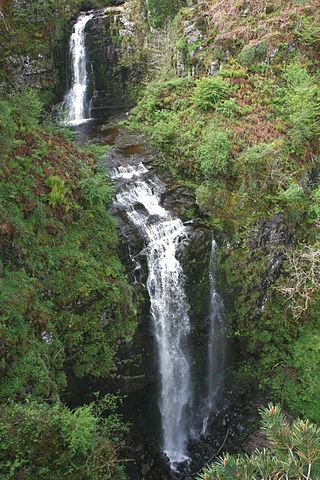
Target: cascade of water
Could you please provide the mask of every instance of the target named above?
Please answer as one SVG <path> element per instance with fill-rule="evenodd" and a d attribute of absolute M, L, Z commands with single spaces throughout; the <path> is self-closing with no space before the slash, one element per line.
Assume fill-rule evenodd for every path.
<path fill-rule="evenodd" d="M 214 407 L 215 398 L 222 385 L 220 375 L 224 368 L 225 364 L 225 340 L 223 331 L 224 327 L 223 323 L 224 317 L 224 307 L 222 298 L 217 292 L 216 288 L 215 273 L 215 265 L 216 243 L 213 239 L 211 253 L 209 274 L 210 284 L 210 305 L 209 310 L 210 326 L 208 348 L 208 402 L 211 407 Z"/>
<path fill-rule="evenodd" d="M 85 43 L 85 29 L 88 22 L 93 18 L 93 14 L 87 14 L 81 13 L 79 16 L 70 39 L 70 50 L 72 69 L 72 85 L 65 97 L 64 102 L 66 110 L 66 124 L 73 125 L 78 125 L 84 122 L 89 116 L 87 96 L 88 80 L 87 63 L 87 59 Z"/>
<path fill-rule="evenodd" d="M 177 252 L 180 242 L 185 240 L 188 234 L 188 228 L 184 226 L 180 219 L 174 217 L 160 205 L 160 199 L 164 185 L 156 178 L 149 178 L 146 167 L 142 164 L 136 166 L 120 167 L 113 172 L 113 178 L 119 180 L 120 188 L 116 198 L 116 206 L 125 211 L 128 218 L 142 232 L 146 242 L 146 253 L 148 264 L 148 277 L 147 284 L 151 305 L 151 312 L 158 356 L 160 379 L 160 400 L 159 404 L 162 422 L 163 442 L 163 450 L 167 455 L 172 466 L 187 459 L 186 446 L 190 430 L 188 410 L 191 406 L 192 396 L 190 361 L 188 354 L 188 339 L 190 331 L 189 306 L 184 289 L 184 274 L 180 263 L 177 258 Z"/>
<path fill-rule="evenodd" d="M 207 396 L 205 402 L 205 408 L 206 412 L 204 418 L 202 430 L 205 434 L 209 413 L 215 406 L 218 395 L 223 385 L 221 375 L 225 367 L 225 360 L 226 344 L 224 332 L 224 306 L 223 301 L 216 289 L 215 271 L 216 251 L 216 243 L 213 239 L 212 245 L 209 269 L 210 293 L 209 318 L 208 353 L 207 354 Z"/>

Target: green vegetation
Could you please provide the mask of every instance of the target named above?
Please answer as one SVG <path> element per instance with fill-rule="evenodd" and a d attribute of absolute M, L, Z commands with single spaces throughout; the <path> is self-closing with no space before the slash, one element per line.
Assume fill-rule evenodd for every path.
<path fill-rule="evenodd" d="M 291 412 L 316 422 L 320 422 L 319 385 L 314 377 L 318 364 L 317 340 L 319 333 L 320 296 L 319 287 L 319 189 L 320 155 L 319 144 L 320 94 L 317 31 L 319 21 L 316 4 L 312 1 L 294 6 L 278 32 L 278 23 L 287 5 L 283 2 L 268 11 L 255 1 L 244 15 L 244 5 L 218 1 L 207 11 L 207 21 L 202 21 L 202 9 L 195 7 L 183 9 L 175 19 L 171 39 L 176 48 L 171 67 L 157 73 L 156 78 L 148 84 L 141 100 L 131 114 L 129 125 L 134 128 L 143 126 L 164 160 L 159 168 L 169 170 L 177 182 L 192 189 L 205 220 L 221 240 L 218 255 L 218 281 L 221 290 L 225 295 L 229 332 L 245 354 L 241 365 L 237 365 L 237 377 L 244 381 L 252 381 L 286 406 Z M 176 78 L 172 73 L 177 56 L 183 63 L 185 76 L 193 71 L 194 77 Z M 207 75 L 211 62 L 223 62 L 212 77 Z M 258 15 L 260 24 L 255 30 Z M 187 21 L 191 32 L 185 26 Z"/>
<path fill-rule="evenodd" d="M 235 376 L 240 382 L 253 382 L 291 413 L 306 420 L 287 424 L 277 406 L 262 411 L 262 425 L 272 447 L 249 457 L 227 457 L 202 472 L 200 480 L 246 478 L 319 477 L 319 430 L 309 421 L 320 422 L 319 383 L 320 248 L 319 243 L 320 207 L 320 119 L 319 8 L 317 0 L 288 2 L 249 2 L 226 0 L 196 3 L 164 0 L 148 0 L 149 22 L 158 31 L 151 33 L 143 49 L 128 49 L 120 67 L 129 68 L 142 60 L 149 73 L 139 102 L 126 123 L 132 128 L 143 128 L 159 153 L 159 168 L 170 172 L 175 181 L 193 191 L 204 220 L 220 240 L 217 258 L 217 282 L 226 302 L 228 333 L 243 354 Z M 113 190 L 105 172 L 93 168 L 94 156 L 101 155 L 101 147 L 93 146 L 79 151 L 63 133 L 40 123 L 44 105 L 32 88 L 3 93 L 7 82 L 21 84 L 16 66 L 33 59 L 33 67 L 47 71 L 38 88 L 48 104 L 58 83 L 57 59 L 62 58 L 66 23 L 84 2 L 60 2 L 39 0 L 19 8 L 19 2 L 6 2 L 3 11 L 8 28 L 0 30 L 0 141 L 1 145 L 0 202 L 0 403 L 0 474 L 3 478 L 48 479 L 55 478 L 84 479 L 123 478 L 116 456 L 123 427 L 115 413 L 114 399 L 105 399 L 106 415 L 93 404 L 72 411 L 60 403 L 69 379 L 105 378 L 112 369 L 118 344 L 130 338 L 137 322 L 131 291 L 117 253 L 116 224 L 107 209 Z M 107 2 L 91 0 L 85 6 L 99 7 Z"/>
<path fill-rule="evenodd" d="M 181 7 L 186 4 L 186 0 L 147 0 L 147 5 L 149 17 L 150 24 L 155 28 L 160 28 L 164 26 L 170 19 L 172 19 Z"/>
<path fill-rule="evenodd" d="M 320 473 L 320 429 L 315 425 L 307 421 L 296 420 L 290 425 L 281 412 L 280 407 L 271 405 L 261 410 L 262 424 L 260 428 L 270 443 L 270 447 L 256 452 L 250 456 L 235 456 L 226 455 L 211 466 L 204 469 L 198 480 L 232 480 L 238 478 L 244 480 L 285 478 L 289 480 L 300 478 L 308 479 L 317 478 Z"/>
<path fill-rule="evenodd" d="M 200 166 L 200 170 L 207 179 L 214 178 L 220 175 L 226 175 L 228 170 L 228 161 L 230 157 L 231 144 L 228 139 L 228 135 L 224 132 L 220 130 L 214 124 L 208 126 L 203 143 L 199 147 L 196 153 Z"/>
<path fill-rule="evenodd" d="M 94 406 L 90 405 L 73 412 L 60 404 L 59 400 L 67 385 L 67 378 L 106 377 L 111 370 L 119 341 L 127 341 L 134 331 L 136 322 L 131 290 L 117 254 L 117 235 L 115 222 L 107 209 L 113 191 L 106 173 L 93 168 L 94 157 L 78 149 L 59 132 L 51 127 L 45 128 L 39 124 L 42 105 L 34 91 L 24 90 L 9 95 L 0 102 L 2 113 L 1 133 L 5 147 L 1 160 L 0 189 L 0 324 L 1 354 L 0 413 L 1 433 L 0 474 L 3 478 L 50 479 L 54 478 L 83 479 L 120 478 L 121 474 L 116 456 L 117 438 L 112 435 L 112 413 L 105 420 L 99 419 Z"/>
<path fill-rule="evenodd" d="M 28 401 L 24 403 L 9 403 L 0 407 L 0 477 L 8 480 L 18 478 L 44 480 L 60 479 L 77 480 L 120 480 L 124 478 L 122 470 L 119 470 L 116 447 L 121 446 L 121 438 L 125 430 L 120 417 L 115 413 L 116 403 L 115 398 L 109 396 L 94 404 L 78 408 L 73 411 L 59 404 L 52 406 L 34 401 Z"/>
<path fill-rule="evenodd" d="M 219 78 L 206 78 L 206 77 L 199 80 L 198 81 L 195 88 L 193 98 L 195 104 L 200 108 L 204 110 L 209 110 L 214 108 L 219 102 L 227 97 L 229 91 L 228 84 Z"/>

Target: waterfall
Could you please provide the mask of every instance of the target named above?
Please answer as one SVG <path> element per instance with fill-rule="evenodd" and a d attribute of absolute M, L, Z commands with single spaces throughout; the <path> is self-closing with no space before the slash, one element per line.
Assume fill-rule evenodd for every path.
<path fill-rule="evenodd" d="M 71 125 L 78 125 L 89 119 L 89 103 L 87 97 L 88 78 L 87 65 L 87 59 L 85 43 L 85 29 L 88 22 L 93 18 L 92 14 L 81 13 L 78 18 L 70 39 L 70 49 L 72 72 L 72 85 L 64 100 L 64 105 L 66 109 L 66 118 L 65 123 Z"/>
<path fill-rule="evenodd" d="M 207 393 L 205 401 L 205 411 L 202 432 L 205 433 L 210 412 L 216 405 L 217 399 L 223 385 L 221 375 L 225 367 L 225 361 L 226 343 L 224 331 L 224 306 L 223 301 L 216 289 L 215 269 L 216 259 L 216 243 L 213 239 L 212 244 L 209 269 L 210 295 L 209 314 L 208 318 L 209 322 L 208 347 L 207 354 Z"/>
<path fill-rule="evenodd" d="M 187 459 L 186 446 L 190 431 L 189 416 L 192 399 L 191 368 L 188 353 L 188 342 L 190 330 L 189 307 L 184 287 L 185 280 L 182 268 L 177 256 L 180 245 L 188 238 L 188 228 L 184 226 L 180 219 L 174 217 L 161 206 L 161 194 L 164 190 L 164 186 L 157 177 L 151 178 L 146 167 L 141 163 L 136 166 L 122 166 L 114 171 L 112 177 L 120 183 L 120 189 L 116 197 L 116 207 L 126 212 L 128 218 L 142 233 L 146 243 L 145 252 L 148 264 L 148 273 L 147 288 L 149 293 L 151 305 L 151 314 L 158 356 L 160 383 L 160 399 L 159 404 L 162 424 L 163 444 L 163 451 L 168 457 L 172 466 Z"/>

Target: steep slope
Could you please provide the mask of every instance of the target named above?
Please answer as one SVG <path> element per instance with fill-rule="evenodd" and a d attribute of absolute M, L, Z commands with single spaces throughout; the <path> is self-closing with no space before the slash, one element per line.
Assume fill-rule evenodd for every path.
<path fill-rule="evenodd" d="M 226 302 L 230 334 L 236 340 L 242 361 L 236 373 L 237 378 L 271 389 L 274 398 L 280 400 L 296 414 L 305 415 L 314 420 L 320 420 L 318 397 L 320 392 L 316 373 L 319 367 L 318 341 L 319 337 L 319 133 L 320 97 L 319 74 L 320 16 L 318 2 L 245 1 L 235 2 L 207 0 L 181 10 L 164 36 L 160 37 L 162 52 L 151 64 L 158 78 L 151 82 L 131 117 L 131 126 L 143 123 L 154 144 L 163 154 L 163 168 L 169 169 L 179 182 L 194 189 L 199 209 L 220 238 L 219 261 L 220 288 Z M 192 211 L 190 217 L 198 216 L 198 212 Z"/>

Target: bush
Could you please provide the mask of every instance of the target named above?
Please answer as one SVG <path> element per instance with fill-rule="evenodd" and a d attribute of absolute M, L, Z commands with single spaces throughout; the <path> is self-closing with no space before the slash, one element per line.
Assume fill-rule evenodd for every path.
<path fill-rule="evenodd" d="M 198 80 L 194 91 L 193 98 L 194 103 L 200 108 L 204 110 L 208 110 L 212 109 L 222 100 L 228 97 L 230 90 L 230 86 L 220 78 L 203 78 Z"/>
<path fill-rule="evenodd" d="M 233 67 L 225 68 L 220 71 L 220 75 L 224 78 L 244 78 L 244 79 L 248 78 L 248 76 L 247 69 L 242 67 L 235 67 L 237 66 Z"/>
<path fill-rule="evenodd" d="M 262 430 L 271 444 L 270 448 L 259 451 L 250 456 L 241 456 L 235 457 L 227 454 L 216 463 L 204 469 L 197 480 L 232 480 L 237 478 L 245 480 L 257 480 L 283 478 L 294 480 L 298 478 L 316 479 L 320 473 L 320 429 L 315 425 L 307 421 L 295 420 L 290 426 L 281 412 L 280 406 L 271 405 L 261 410 L 262 424 Z"/>
<path fill-rule="evenodd" d="M 266 43 L 262 43 L 256 46 L 248 45 L 247 45 L 242 49 L 238 56 L 238 60 L 240 64 L 244 66 L 249 67 L 258 62 L 265 60 L 267 49 Z"/>
<path fill-rule="evenodd" d="M 97 406 L 93 404 L 78 408 L 73 411 L 58 404 L 51 406 L 33 401 L 25 403 L 11 403 L 0 406 L 0 477 L 9 480 L 18 478 L 44 480 L 60 479 L 73 480 L 119 480 L 123 478 L 116 454 L 117 439 L 125 429 L 120 417 L 114 413 L 115 403 L 112 396 L 104 398 Z M 110 415 L 105 418 L 101 417 L 101 413 L 106 411 Z"/>
<path fill-rule="evenodd" d="M 216 108 L 216 111 L 222 115 L 228 118 L 234 118 L 239 115 L 243 114 L 243 110 L 237 104 L 235 99 L 228 99 L 230 100 L 225 100 L 218 104 Z"/>
<path fill-rule="evenodd" d="M 231 144 L 226 133 L 218 129 L 215 125 L 211 125 L 207 130 L 204 143 L 197 149 L 197 157 L 201 170 L 205 177 L 214 177 L 218 175 L 225 174 L 227 173 L 230 158 Z"/>
<path fill-rule="evenodd" d="M 69 192 L 69 188 L 65 184 L 63 179 L 56 175 L 49 176 L 45 184 L 52 189 L 51 190 L 48 195 L 48 201 L 50 206 L 54 207 L 58 205 L 64 207 L 66 211 L 70 211 L 71 205 L 67 198 Z"/>
<path fill-rule="evenodd" d="M 149 17 L 150 24 L 155 28 L 160 28 L 164 26 L 169 20 L 173 18 L 180 8 L 186 4 L 186 0 L 148 0 L 147 2 Z"/>
<path fill-rule="evenodd" d="M 305 68 L 298 64 L 293 64 L 288 67 L 285 72 L 285 78 L 287 82 L 288 88 L 285 95 L 284 102 L 284 113 L 288 124 L 290 128 L 288 133 L 290 138 L 290 144 L 293 151 L 298 153 L 306 142 L 310 141 L 320 134 L 320 89 L 312 80 Z"/>
<path fill-rule="evenodd" d="M 302 17 L 301 22 L 301 28 L 298 35 L 303 43 L 312 48 L 316 48 L 320 46 L 320 15 L 316 14 L 315 16 L 306 16 Z"/>
<path fill-rule="evenodd" d="M 110 184 L 109 179 L 105 173 L 100 172 L 92 176 L 88 177 L 81 181 L 80 186 L 82 192 L 86 200 L 92 209 L 96 206 L 96 207 L 100 208 L 105 207 L 112 197 L 113 189 Z"/>
<path fill-rule="evenodd" d="M 14 92 L 10 97 L 10 101 L 12 108 L 12 112 L 13 118 L 16 123 L 20 129 L 27 131 L 34 131 L 38 126 L 40 117 L 42 113 L 43 109 L 43 105 L 38 95 L 34 90 L 30 89 L 25 89 L 23 90 Z"/>
<path fill-rule="evenodd" d="M 312 420 L 320 423 L 320 406 L 318 401 L 320 393 L 320 381 L 318 373 L 320 368 L 320 334 L 316 329 L 312 330 L 306 329 L 298 339 L 290 345 L 288 354 L 287 369 L 281 369 L 277 376 L 271 384 L 274 390 L 275 394 L 284 399 L 289 408 L 294 412 L 298 412 Z M 290 377 L 286 374 L 290 368 Z"/>
<path fill-rule="evenodd" d="M 247 190 L 253 192 L 254 189 L 260 198 L 261 191 L 268 191 L 269 194 L 277 192 L 279 188 L 286 187 L 288 183 L 288 173 L 286 170 L 286 162 L 287 158 L 282 149 L 282 143 L 276 141 L 268 143 L 258 143 L 247 148 L 240 157 L 237 165 L 239 178 L 246 183 Z"/>
<path fill-rule="evenodd" d="M 174 151 L 177 140 L 178 139 L 181 126 L 178 117 L 173 113 L 164 111 L 155 116 L 158 120 L 154 125 L 151 130 L 152 134 L 152 138 L 155 144 L 168 153 L 170 150 Z"/>

